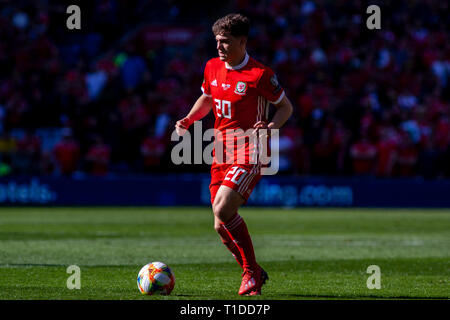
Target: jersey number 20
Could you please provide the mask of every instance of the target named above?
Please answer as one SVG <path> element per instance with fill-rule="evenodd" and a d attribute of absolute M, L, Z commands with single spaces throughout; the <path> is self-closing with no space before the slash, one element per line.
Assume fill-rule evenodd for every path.
<path fill-rule="evenodd" d="M 214 99 L 214 100 L 216 107 L 217 116 L 226 118 L 231 119 L 231 102 L 226 100 L 224 100 Z"/>

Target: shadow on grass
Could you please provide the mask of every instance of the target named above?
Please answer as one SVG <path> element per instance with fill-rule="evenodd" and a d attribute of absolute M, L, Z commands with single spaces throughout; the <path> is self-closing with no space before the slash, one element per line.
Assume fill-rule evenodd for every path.
<path fill-rule="evenodd" d="M 311 300 L 336 299 L 334 300 L 444 300 L 448 300 L 448 297 L 420 297 L 416 296 L 412 297 L 406 296 L 390 296 L 388 297 L 380 295 L 333 295 L 319 295 L 297 294 L 278 294 L 278 298 L 279 296 L 281 301 L 286 299 L 290 300 L 294 298 L 298 299 Z M 285 299 L 282 298 L 285 297 Z"/>

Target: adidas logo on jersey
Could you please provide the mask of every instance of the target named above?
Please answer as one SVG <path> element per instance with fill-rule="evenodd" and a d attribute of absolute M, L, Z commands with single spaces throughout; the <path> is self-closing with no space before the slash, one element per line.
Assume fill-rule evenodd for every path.
<path fill-rule="evenodd" d="M 217 81 L 215 78 L 211 83 L 212 86 L 217 86 Z"/>
<path fill-rule="evenodd" d="M 222 84 L 223 91 L 224 90 L 226 90 L 230 88 L 232 86 L 229 84 Z"/>

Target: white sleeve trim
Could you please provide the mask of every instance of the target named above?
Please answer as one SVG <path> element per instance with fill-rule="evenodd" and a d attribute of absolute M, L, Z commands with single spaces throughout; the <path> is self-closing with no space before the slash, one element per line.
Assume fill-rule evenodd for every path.
<path fill-rule="evenodd" d="M 284 97 L 285 96 L 285 92 L 283 89 L 283 91 L 279 98 L 275 101 L 274 102 L 270 101 L 271 103 L 275 105 L 281 102 L 281 101 Z"/>
<path fill-rule="evenodd" d="M 212 95 L 209 95 L 204 92 L 204 88 L 202 87 L 201 86 L 201 90 L 203 94 L 204 95 L 208 97 L 212 97 Z"/>

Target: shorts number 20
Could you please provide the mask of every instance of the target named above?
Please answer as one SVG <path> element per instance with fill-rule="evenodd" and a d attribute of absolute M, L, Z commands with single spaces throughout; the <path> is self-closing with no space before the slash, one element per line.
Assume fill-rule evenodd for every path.
<path fill-rule="evenodd" d="M 244 169 L 234 166 L 228 172 L 224 179 L 225 180 L 229 180 L 234 183 L 238 185 L 239 185 L 247 173 L 248 172 Z"/>

